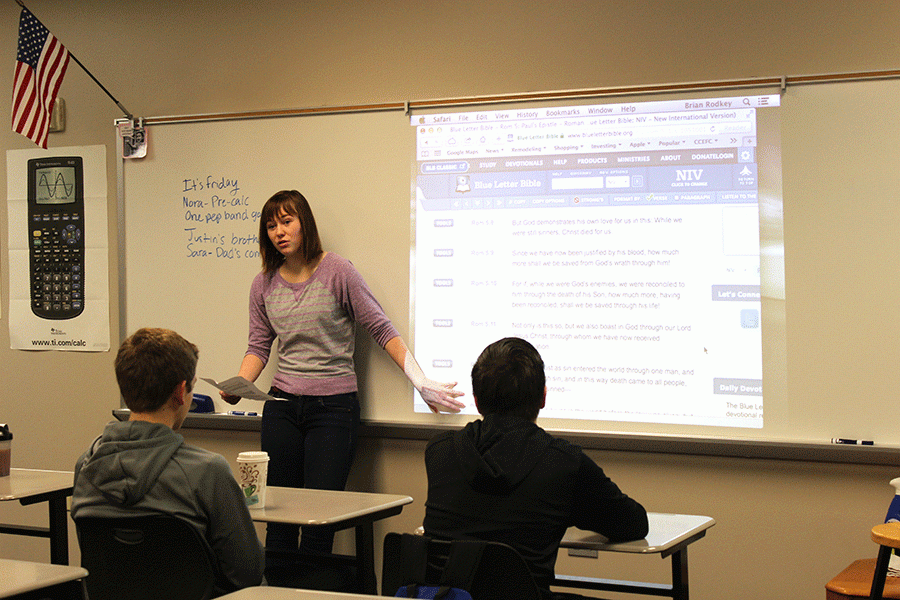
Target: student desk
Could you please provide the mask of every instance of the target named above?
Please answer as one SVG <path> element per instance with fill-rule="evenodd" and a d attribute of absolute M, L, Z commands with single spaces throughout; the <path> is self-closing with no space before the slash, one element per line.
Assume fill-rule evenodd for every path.
<path fill-rule="evenodd" d="M 4 559 L 0 559 L 0 598 L 13 598 L 39 590 L 50 592 L 51 587 L 60 593 L 52 597 L 87 598 L 83 580 L 89 574 L 84 568 L 64 565 L 59 565 Z"/>
<path fill-rule="evenodd" d="M 337 530 L 355 528 L 356 563 L 360 588 L 370 594 L 377 594 L 374 553 L 374 522 L 401 513 L 403 506 L 414 501 L 410 496 L 370 493 L 320 490 L 271 486 L 266 489 L 266 504 L 264 508 L 249 510 L 253 521 L 296 524 L 302 527 L 331 526 Z"/>
<path fill-rule="evenodd" d="M 645 554 L 660 554 L 662 558 L 672 557 L 672 585 L 555 575 L 559 586 L 670 597 L 676 600 L 689 600 L 687 549 L 688 545 L 705 536 L 707 530 L 716 523 L 712 517 L 703 516 L 657 513 L 648 513 L 649 533 L 645 539 L 619 543 L 610 543 L 601 535 L 573 528 L 568 530 L 559 547 L 570 549 L 570 554 L 596 557 L 598 552 L 603 551 Z"/>
<path fill-rule="evenodd" d="M 4 524 L 0 524 L 0 534 L 14 534 L 50 538 L 51 564 L 68 565 L 68 530 L 66 498 L 72 495 L 74 483 L 74 473 L 67 471 L 57 471 L 11 468 L 9 476 L 0 477 L 0 501 L 18 500 L 24 506 L 46 501 L 49 507 L 49 528 Z"/>
<path fill-rule="evenodd" d="M 303 589 L 297 589 L 261 586 L 244 588 L 235 592 L 219 597 L 219 600 L 361 600 L 377 598 L 384 598 L 381 596 L 364 595 L 358 594 L 322 591 Z"/>

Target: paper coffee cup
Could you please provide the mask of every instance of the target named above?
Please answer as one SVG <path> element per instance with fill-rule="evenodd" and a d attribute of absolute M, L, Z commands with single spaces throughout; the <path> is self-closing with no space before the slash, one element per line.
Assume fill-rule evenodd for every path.
<path fill-rule="evenodd" d="M 13 436 L 9 429 L 8 425 L 0 423 L 0 477 L 10 476 L 11 458 L 11 443 Z"/>
<path fill-rule="evenodd" d="M 265 504 L 266 481 L 267 475 L 267 466 L 269 459 L 267 452 L 261 451 L 248 451 L 239 453 L 237 458 L 239 475 L 238 480 L 244 495 L 247 506 L 251 509 L 263 508 Z"/>

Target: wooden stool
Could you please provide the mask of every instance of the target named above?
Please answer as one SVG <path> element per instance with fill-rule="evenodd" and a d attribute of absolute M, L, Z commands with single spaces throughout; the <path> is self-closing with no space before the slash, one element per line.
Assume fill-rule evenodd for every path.
<path fill-rule="evenodd" d="M 869 597 L 876 563 L 876 558 L 856 560 L 826 584 L 826 600 L 857 600 Z M 896 599 L 900 600 L 900 577 L 887 577 L 883 593 L 883 598 Z"/>
<path fill-rule="evenodd" d="M 871 529 L 871 539 L 880 546 L 873 577 L 870 598 L 874 600 L 882 600 L 890 558 L 894 549 L 900 548 L 900 523 L 893 522 L 876 525 Z"/>

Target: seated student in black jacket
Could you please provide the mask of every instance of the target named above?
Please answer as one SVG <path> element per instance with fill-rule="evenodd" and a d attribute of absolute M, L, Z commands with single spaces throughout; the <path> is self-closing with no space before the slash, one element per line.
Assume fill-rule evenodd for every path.
<path fill-rule="evenodd" d="M 648 531 L 647 513 L 641 504 L 625 495 L 579 447 L 552 436 L 534 423 L 546 400 L 544 365 L 539 353 L 529 342 L 518 338 L 504 338 L 487 346 L 472 368 L 473 397 L 482 419 L 471 422 L 461 431 L 443 433 L 430 441 L 425 454 L 428 488 L 424 526 L 426 535 L 443 539 L 471 539 L 503 542 L 515 548 L 527 562 L 539 588 L 549 598 L 558 548 L 566 529 L 571 526 L 599 533 L 615 542 L 645 538 Z"/>

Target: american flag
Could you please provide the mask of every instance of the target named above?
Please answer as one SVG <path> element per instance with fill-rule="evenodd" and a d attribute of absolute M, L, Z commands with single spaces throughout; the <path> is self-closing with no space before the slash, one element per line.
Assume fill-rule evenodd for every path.
<path fill-rule="evenodd" d="M 25 136 L 42 148 L 47 148 L 47 138 L 51 113 L 70 58 L 68 51 L 27 8 L 23 8 L 20 16 L 17 61 L 14 80 L 12 110 L 12 129 Z"/>

